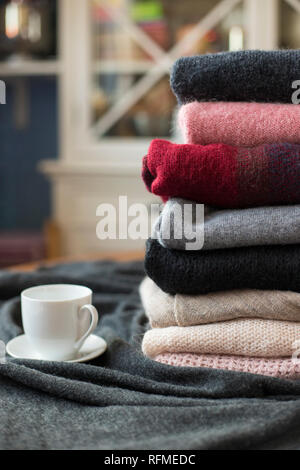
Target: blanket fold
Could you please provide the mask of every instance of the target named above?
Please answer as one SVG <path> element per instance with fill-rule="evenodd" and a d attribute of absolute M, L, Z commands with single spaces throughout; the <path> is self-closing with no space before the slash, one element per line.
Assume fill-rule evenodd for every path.
<path fill-rule="evenodd" d="M 214 354 L 235 355 L 259 357 L 291 357 L 297 348 L 295 342 L 299 340 L 300 330 L 300 322 L 277 321 L 260 319 L 239 319 L 187 327 L 172 326 L 165 328 L 155 328 L 147 331 L 144 336 L 142 344 L 142 348 L 145 355 L 152 358 L 162 353 L 185 353 Z"/>
<path fill-rule="evenodd" d="M 186 144 L 200 144 L 205 145 L 215 143 L 219 143 L 247 147 L 253 147 L 265 144 L 270 144 L 283 142 L 300 144 L 299 124 L 300 120 L 300 106 L 292 104 L 285 104 L 230 102 L 217 102 L 213 103 L 209 102 L 202 103 L 196 102 L 192 102 L 181 107 L 178 114 L 178 123 L 183 135 Z"/>
<path fill-rule="evenodd" d="M 292 85 L 300 76 L 300 50 L 267 51 L 255 50 L 248 50 L 201 55 L 189 57 L 182 57 L 175 62 L 171 71 L 171 86 L 180 104 L 195 101 L 244 101 L 291 103 L 293 90 Z"/>
<path fill-rule="evenodd" d="M 273 320 L 300 321 L 300 294 L 288 291 L 269 291 L 249 289 L 247 290 L 236 290 L 191 296 L 178 294 L 171 295 L 164 292 L 149 278 L 145 278 L 140 287 L 140 294 L 145 312 L 153 328 L 161 328 L 171 326 L 187 326 L 204 324 L 218 322 L 240 318 L 260 318 Z"/>
<path fill-rule="evenodd" d="M 230 370 L 275 377 L 293 380 L 300 378 L 300 361 L 295 362 L 290 358 L 281 358 L 277 357 L 271 358 L 263 358 L 236 356 L 196 354 L 173 353 L 163 353 L 155 357 L 155 360 L 161 363 L 178 367 L 202 367 L 214 369 Z"/>
<path fill-rule="evenodd" d="M 139 298 L 138 287 L 144 276 L 143 263 L 137 263 L 83 262 L 44 268 L 35 272 L 21 273 L 0 271 L 0 339 L 6 342 L 16 335 L 22 333 L 19 295 L 22 290 L 34 285 L 57 283 L 84 284 L 94 290 L 93 301 L 100 314 L 100 323 L 95 333 L 104 337 L 109 344 L 105 354 L 86 364 L 79 364 L 8 359 L 5 364 L 0 364 L 0 402 L 5 405 L 0 407 L 0 449 L 100 449 L 104 450 L 119 449 L 164 449 L 263 449 L 267 441 L 269 449 L 299 448 L 300 416 L 300 382 L 231 371 L 203 368 L 175 368 L 150 360 L 141 354 L 140 343 L 147 321 Z"/>
<path fill-rule="evenodd" d="M 153 228 L 152 237 L 158 240 L 160 244 L 166 248 L 180 250 L 197 249 L 196 244 L 197 240 L 204 236 L 204 243 L 201 249 L 208 250 L 230 248 L 247 246 L 300 244 L 300 205 L 247 208 L 243 209 L 221 210 L 205 207 L 204 220 L 198 220 L 196 210 L 197 204 L 187 199 L 171 198 L 166 203 Z"/>
<path fill-rule="evenodd" d="M 146 244 L 145 270 L 148 276 L 164 291 L 171 294 L 184 294 L 191 295 L 204 294 L 216 291 L 221 291 L 241 289 L 282 290 L 300 292 L 300 245 L 243 247 L 219 250 L 208 250 L 188 251 L 170 250 L 163 247 L 155 240 L 149 239 Z"/>
<path fill-rule="evenodd" d="M 151 144 L 147 155 L 143 160 L 142 176 L 148 190 L 154 194 L 161 196 L 164 200 L 177 196 L 208 205 L 226 208 L 240 208 L 250 206 L 257 206 L 300 203 L 300 145 L 286 143 L 268 144 L 252 148 L 235 147 L 224 144 L 196 145 L 176 144 L 160 139 L 154 139 Z M 300 105 L 299 107 L 299 123 L 300 121 Z"/>

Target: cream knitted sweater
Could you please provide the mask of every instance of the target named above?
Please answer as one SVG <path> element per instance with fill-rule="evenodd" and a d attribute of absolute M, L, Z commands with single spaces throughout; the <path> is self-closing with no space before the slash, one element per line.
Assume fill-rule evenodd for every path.
<path fill-rule="evenodd" d="M 145 355 L 153 357 L 166 352 L 179 353 L 215 354 L 236 355 L 258 357 L 290 357 L 297 348 L 293 345 L 295 341 L 300 339 L 300 322 L 277 321 L 260 319 L 240 319 L 223 322 L 206 324 L 198 326 L 180 327 L 173 326 L 165 328 L 155 328 L 150 330 L 145 333 L 142 344 L 142 349 Z"/>
<path fill-rule="evenodd" d="M 149 278 L 145 278 L 140 287 L 140 293 L 143 305 L 152 327 L 185 326 L 196 325 L 240 318 L 261 318 L 275 320 L 300 321 L 300 294 L 292 291 L 235 290 L 234 291 L 214 292 L 209 294 L 192 296 L 178 294 L 173 296 L 164 292 Z"/>

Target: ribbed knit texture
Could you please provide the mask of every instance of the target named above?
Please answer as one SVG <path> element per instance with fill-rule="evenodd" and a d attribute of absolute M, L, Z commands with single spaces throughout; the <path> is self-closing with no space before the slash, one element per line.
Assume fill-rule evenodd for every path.
<path fill-rule="evenodd" d="M 184 103 L 194 101 L 208 101 L 212 100 L 223 101 L 246 101 L 291 103 L 291 97 L 293 92 L 292 83 L 300 77 L 300 50 L 270 51 L 250 50 L 248 51 L 226 52 L 188 57 L 182 57 L 175 62 L 171 71 L 171 86 L 179 102 Z"/>
<path fill-rule="evenodd" d="M 174 296 L 164 293 L 150 278 L 145 278 L 140 287 L 140 294 L 145 312 L 153 328 L 161 328 L 171 326 L 190 326 L 217 322 L 241 318 L 259 318 L 275 320 L 300 321 L 300 294 L 289 291 L 238 290 L 210 293 L 211 294 L 190 296 L 178 294 Z"/>
<path fill-rule="evenodd" d="M 205 206 L 204 226 L 202 220 L 196 218 L 196 203 L 186 199 L 172 198 L 165 205 L 161 214 L 154 225 L 152 237 L 157 239 L 161 245 L 167 248 L 180 250 L 197 249 L 196 242 L 204 232 L 204 244 L 202 249 L 207 250 L 249 246 L 295 244 L 300 243 L 300 205 L 266 207 L 226 210 L 215 210 Z"/>
<path fill-rule="evenodd" d="M 194 295 L 212 292 L 239 289 L 286 290 L 300 292 L 300 245 L 247 247 L 218 250 L 181 251 L 164 248 L 155 240 L 149 239 L 146 244 L 145 270 L 148 276 L 164 291 L 171 294 L 177 293 Z"/>
<path fill-rule="evenodd" d="M 228 208 L 280 204 L 293 204 L 300 203 L 300 145 L 285 143 L 263 145 L 252 148 L 236 147 L 224 144 L 198 145 L 175 144 L 159 139 L 154 139 L 151 144 L 147 155 L 143 160 L 142 177 L 149 191 L 166 199 L 177 196 L 213 206 Z M 300 141 L 300 105 L 297 126 L 298 141 Z M 213 128 L 213 124 L 208 120 L 207 129 Z"/>
<path fill-rule="evenodd" d="M 215 355 L 204 355 L 177 353 L 172 354 L 168 353 L 164 353 L 155 357 L 155 361 L 172 366 L 191 367 L 201 367 L 215 369 L 219 369 L 263 375 L 286 379 L 300 379 L 300 363 L 295 363 L 289 358 L 262 358 L 235 356 Z"/>
<path fill-rule="evenodd" d="M 221 143 L 231 145 L 252 147 L 264 144 L 278 143 L 283 142 L 300 144 L 300 132 L 299 128 L 300 118 L 300 106 L 292 104 L 284 104 L 229 102 L 217 102 L 213 103 L 207 102 L 204 103 L 195 102 L 184 105 L 180 109 L 178 115 L 178 122 L 186 144 L 204 144 Z"/>
<path fill-rule="evenodd" d="M 235 355 L 259 357 L 291 357 L 296 348 L 294 342 L 299 339 L 300 333 L 300 322 L 277 321 L 260 319 L 238 319 L 223 322 L 213 323 L 196 326 L 181 327 L 177 326 L 173 326 L 165 328 L 155 328 L 150 330 L 145 333 L 142 343 L 142 349 L 145 355 L 153 358 L 159 354 L 168 352 L 173 353 L 223 354 L 228 355 Z"/>

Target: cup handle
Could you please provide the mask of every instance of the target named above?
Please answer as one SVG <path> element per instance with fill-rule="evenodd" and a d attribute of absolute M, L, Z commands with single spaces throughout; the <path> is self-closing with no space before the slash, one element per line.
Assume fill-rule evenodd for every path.
<path fill-rule="evenodd" d="M 88 329 L 84 335 L 75 343 L 75 349 L 79 350 L 86 339 L 95 329 L 98 323 L 98 314 L 97 310 L 94 306 L 90 304 L 85 304 L 87 305 L 83 305 L 79 310 L 79 313 L 86 309 L 89 310 L 91 317 L 91 323 Z"/>

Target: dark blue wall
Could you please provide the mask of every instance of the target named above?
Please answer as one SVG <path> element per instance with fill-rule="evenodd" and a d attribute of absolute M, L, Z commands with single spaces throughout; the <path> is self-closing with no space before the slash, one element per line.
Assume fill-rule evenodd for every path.
<path fill-rule="evenodd" d="M 15 127 L 13 110 L 15 95 L 11 79 L 5 80 L 7 87 L 6 105 L 0 105 L 0 230 L 13 229 L 38 229 L 42 227 L 44 220 L 50 215 L 50 185 L 44 176 L 36 170 L 39 160 L 56 158 L 58 153 L 57 122 L 57 87 L 55 78 L 47 77 L 45 78 L 27 78 L 29 98 L 29 121 L 27 127 L 20 130 Z"/>

